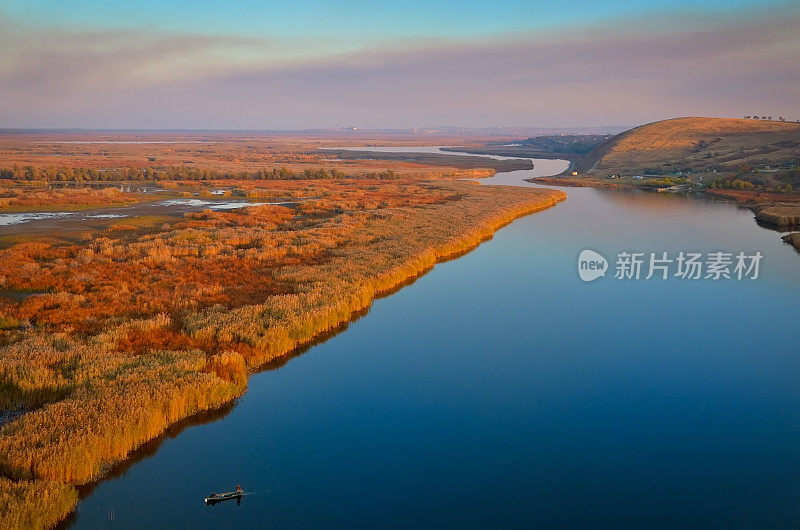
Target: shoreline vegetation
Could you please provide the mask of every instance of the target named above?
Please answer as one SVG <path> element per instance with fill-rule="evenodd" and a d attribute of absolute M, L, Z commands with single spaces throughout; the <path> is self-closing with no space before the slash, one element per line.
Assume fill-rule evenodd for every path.
<path fill-rule="evenodd" d="M 473 181 L 350 179 L 268 182 L 275 193 L 297 192 L 319 196 L 292 209 L 276 205 L 252 206 L 231 211 L 191 213 L 174 222 L 127 231 L 101 231 L 71 243 L 21 242 L 0 251 L 0 281 L 4 290 L 29 290 L 36 293 L 20 299 L 0 298 L 0 322 L 4 330 L 0 358 L 1 408 L 31 410 L 5 423 L 0 430 L 0 527 L 49 527 L 68 516 L 78 502 L 77 487 L 98 480 L 138 448 L 184 418 L 228 405 L 246 391 L 248 375 L 345 323 L 368 308 L 375 299 L 444 260 L 470 250 L 515 218 L 554 206 L 567 196 L 558 190 L 482 186 Z M 243 189 L 257 185 L 251 182 L 235 182 Z"/>
<path fill-rule="evenodd" d="M 634 128 L 607 139 L 585 153 L 571 160 L 570 168 L 560 176 L 527 179 L 538 184 L 574 187 L 595 187 L 617 189 L 638 189 L 661 192 L 701 194 L 708 197 L 734 201 L 740 206 L 748 208 L 754 212 L 755 219 L 759 224 L 782 231 L 800 230 L 800 124 L 771 120 L 689 117 L 660 121 Z M 791 235 L 782 239 L 796 248 L 800 235 Z"/>
<path fill-rule="evenodd" d="M 800 232 L 793 233 L 782 236 L 782 240 L 786 243 L 792 246 L 800 253 Z"/>
<path fill-rule="evenodd" d="M 379 160 L 423 164 L 429 166 L 440 166 L 453 167 L 461 169 L 487 169 L 500 172 L 505 172 L 517 170 L 528 170 L 533 168 L 533 163 L 524 158 L 505 160 L 494 159 L 483 156 L 473 156 L 462 154 L 471 152 L 466 150 L 446 149 L 441 150 L 460 154 L 444 154 L 410 152 L 364 151 L 337 149 L 332 148 L 324 150 L 326 154 L 335 156 L 342 160 Z"/>
<path fill-rule="evenodd" d="M 681 194 L 698 194 L 709 198 L 730 201 L 753 212 L 755 221 L 765 227 L 782 232 L 795 231 L 794 233 L 782 236 L 782 240 L 800 250 L 800 211 L 800 193 L 773 193 L 754 190 L 723 189 L 694 187 L 683 183 L 665 182 L 658 180 L 651 182 L 622 182 L 584 176 L 558 177 L 542 177 L 525 179 L 529 182 L 545 185 L 568 187 L 590 187 L 614 189 L 635 189 L 654 192 L 665 192 Z"/>
<path fill-rule="evenodd" d="M 125 193 L 115 188 L 93 189 L 75 189 L 43 190 L 20 185 L 17 181 L 0 181 L 0 213 L 17 213 L 31 211 L 70 210 L 77 210 L 107 207 L 119 207 L 134 204 L 143 199 L 132 193 Z"/>
<path fill-rule="evenodd" d="M 154 186 L 175 197 L 264 197 L 303 198 L 288 205 L 264 204 L 223 211 L 199 210 L 172 216 L 143 215 L 89 224 L 79 236 L 49 227 L 49 232 L 6 236 L 0 248 L 0 409 L 6 411 L 0 432 L 0 526 L 12 528 L 50 527 L 72 514 L 81 492 L 121 467 L 140 449 L 183 421 L 232 406 L 246 390 L 248 375 L 279 363 L 367 311 L 375 299 L 401 287 L 440 262 L 468 252 L 513 219 L 553 206 L 567 197 L 564 191 L 540 188 L 492 187 L 458 179 L 487 177 L 501 171 L 532 168 L 530 160 L 494 160 L 476 156 L 374 152 L 327 149 L 321 154 L 317 140 L 221 137 L 219 142 L 147 144 L 62 144 L 15 137 L 0 176 L 0 212 L 131 205 L 151 200 L 141 185 Z M 591 161 L 594 169 L 583 176 L 535 178 L 532 182 L 565 186 L 633 187 L 657 191 L 684 192 L 690 188 L 752 208 L 761 222 L 786 228 L 799 219 L 800 195 L 773 192 L 782 175 L 752 169 L 715 174 L 714 186 L 697 186 L 678 162 L 679 156 L 709 164 L 730 154 L 753 163 L 756 156 L 784 157 L 795 132 L 782 125 L 729 122 L 737 132 L 729 137 L 706 118 L 685 122 L 697 128 L 696 138 L 667 123 L 668 143 L 652 138 L 636 139 L 641 130 L 652 131 L 654 124 L 615 136 L 532 138 L 515 145 L 477 144 L 449 150 L 469 153 L 569 159 L 571 172 Z M 663 152 L 662 173 L 620 179 L 594 171 L 615 160 L 630 164 L 641 148 L 649 165 Z M 36 162 L 41 150 L 58 152 L 63 167 L 43 166 Z M 756 177 L 770 179 L 763 189 L 745 189 Z M 800 251 L 800 233 L 782 238 Z M 741 132 L 752 129 L 768 150 Z M 335 162 L 337 169 L 320 168 L 320 162 Z M 625 142 L 619 154 L 614 149 L 621 138 Z"/>

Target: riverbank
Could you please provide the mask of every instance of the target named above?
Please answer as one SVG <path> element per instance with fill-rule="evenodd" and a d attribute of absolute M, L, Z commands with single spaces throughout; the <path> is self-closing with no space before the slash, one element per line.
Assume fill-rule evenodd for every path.
<path fill-rule="evenodd" d="M 560 160 L 567 160 L 570 164 L 566 171 L 570 170 L 583 159 L 585 155 L 577 153 L 571 153 L 551 152 L 524 146 L 518 146 L 466 146 L 440 147 L 441 151 L 456 153 L 466 153 L 470 154 L 520 158 Z"/>
<path fill-rule="evenodd" d="M 638 528 L 655 519 L 674 528 L 758 526 L 767 512 L 783 527 L 797 526 L 793 492 L 800 467 L 798 421 L 800 391 L 793 378 L 800 362 L 792 350 L 792 302 L 800 288 L 796 280 L 797 254 L 771 232 L 754 225 L 750 212 L 725 201 L 658 193 L 618 193 L 588 188 L 565 189 L 569 199 L 548 211 L 518 219 L 463 257 L 436 266 L 412 284 L 370 306 L 370 310 L 341 333 L 283 364 L 285 356 L 249 379 L 247 394 L 222 417 L 163 438 L 159 446 L 131 456 L 137 463 L 109 475 L 81 499 L 71 529 L 80 530 L 107 526 L 109 509 L 115 510 L 115 528 L 135 530 L 139 526 L 215 529 L 231 524 L 250 527 L 361 528 L 394 513 L 393 526 L 612 527 Z M 611 275 L 586 285 L 574 271 L 578 252 L 588 246 L 611 258 L 621 249 L 677 251 L 760 250 L 764 255 L 758 281 L 617 280 Z M 207 509 L 198 499 L 238 482 L 247 490 L 270 492 Z M 559 172 L 564 165 L 535 160 L 536 170 L 499 174 L 481 183 L 526 186 L 523 177 Z M 652 322 L 669 320 L 688 306 L 706 318 L 685 318 L 679 334 Z M 758 307 L 745 327 L 727 325 L 741 318 L 741 307 Z M 580 334 L 564 328 L 565 314 L 580 325 Z M 570 509 L 576 502 L 589 507 L 590 517 Z M 219 451 L 227 443 L 236 443 L 236 451 Z M 654 465 L 653 454 L 669 455 Z"/>
<path fill-rule="evenodd" d="M 782 240 L 788 244 L 792 245 L 800 253 L 800 232 L 796 232 L 794 233 L 788 234 L 782 237 Z"/>
<path fill-rule="evenodd" d="M 143 309 L 158 310 L 147 318 L 131 318 L 112 312 L 96 332 L 77 334 L 68 330 L 86 324 L 68 308 L 75 302 L 94 314 L 91 305 L 105 302 L 90 291 L 70 292 L 76 288 L 63 284 L 62 293 L 34 296 L 12 309 L 23 313 L 38 301 L 42 310 L 56 303 L 55 311 L 40 311 L 35 329 L 19 329 L 7 338 L 0 367 L 7 406 L 35 405 L 39 408 L 8 423 L 0 432 L 0 468 L 6 477 L 0 484 L 11 518 L 2 520 L 9 527 L 36 515 L 55 522 L 69 514 L 75 486 L 97 480 L 114 464 L 179 420 L 229 403 L 245 391 L 247 375 L 345 322 L 368 307 L 377 296 L 392 289 L 443 260 L 472 248 L 514 219 L 555 205 L 567 196 L 558 190 L 484 187 L 471 182 L 405 182 L 388 185 L 361 181 L 328 185 L 325 201 L 310 201 L 295 215 L 278 206 L 265 205 L 234 212 L 211 212 L 189 216 L 184 223 L 163 228 L 164 234 L 125 234 L 107 242 L 108 236 L 75 248 L 57 250 L 66 262 L 64 271 L 50 266 L 47 248 L 17 247 L 15 257 L 48 269 L 46 277 L 100 274 L 111 256 L 138 255 L 128 260 L 138 273 L 173 267 L 181 276 L 184 264 L 238 271 L 231 277 L 215 277 L 219 290 L 203 293 L 205 297 L 182 309 L 164 306 L 154 297 Z M 228 292 L 238 285 L 253 285 L 242 268 L 270 277 L 260 302 L 249 295 L 242 304 Z M 60 502 L 40 502 L 56 483 Z M 135 288 L 121 269 L 124 290 Z M 79 320 L 53 320 L 66 312 Z M 159 291 L 157 275 L 146 289 Z M 186 246 L 191 234 L 198 254 Z M 272 265 L 253 267 L 252 258 Z M 13 271 L 4 271 L 14 281 Z"/>
<path fill-rule="evenodd" d="M 526 179 L 527 181 L 546 185 L 572 187 L 591 187 L 613 189 L 638 189 L 648 191 L 684 192 L 688 190 L 713 198 L 732 201 L 742 207 L 750 209 L 754 214 L 754 219 L 761 225 L 780 231 L 788 231 L 800 229 L 800 195 L 794 194 L 783 194 L 751 190 L 738 190 L 703 188 L 686 188 L 676 186 L 665 188 L 655 188 L 651 186 L 644 186 L 637 182 L 611 180 L 602 178 L 582 176 L 583 177 L 550 177 Z M 800 251 L 800 232 L 781 237 L 784 241 Z"/>
<path fill-rule="evenodd" d="M 474 153 L 470 151 L 457 151 L 453 154 L 449 153 L 442 153 L 416 152 L 411 149 L 402 152 L 359 150 L 359 148 L 347 148 L 343 149 L 325 148 L 324 152 L 343 160 L 378 160 L 419 164 L 426 166 L 440 166 L 470 170 L 492 170 L 498 172 L 506 172 L 518 170 L 526 170 L 534 168 L 529 158 L 519 158 L 499 159 L 482 156 L 471 156 L 462 153 Z M 476 154 L 483 154 L 479 150 Z M 448 149 L 443 147 L 443 151 Z M 491 176 L 485 174 L 481 176 Z"/>
<path fill-rule="evenodd" d="M 610 180 L 597 178 L 585 177 L 578 178 L 577 177 L 537 177 L 525 179 L 527 182 L 566 187 L 585 187 L 608 188 L 617 188 L 624 187 L 620 183 Z"/>

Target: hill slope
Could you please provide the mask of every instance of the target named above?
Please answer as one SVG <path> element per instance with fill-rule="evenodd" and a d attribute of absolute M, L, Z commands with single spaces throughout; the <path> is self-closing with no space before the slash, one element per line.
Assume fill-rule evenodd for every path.
<path fill-rule="evenodd" d="M 616 135 L 590 152 L 580 164 L 582 172 L 601 174 L 621 173 L 626 174 L 651 172 L 668 173 L 685 170 L 701 171 L 706 169 L 735 170 L 745 164 L 756 165 L 770 164 L 775 165 L 800 158 L 800 123 L 721 118 L 684 117 L 647 124 Z"/>

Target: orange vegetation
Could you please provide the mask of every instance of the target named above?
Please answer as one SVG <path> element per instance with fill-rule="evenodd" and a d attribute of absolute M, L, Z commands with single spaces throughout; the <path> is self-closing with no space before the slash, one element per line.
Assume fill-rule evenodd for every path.
<path fill-rule="evenodd" d="M 785 203 L 800 203 L 800 195 L 774 193 L 757 190 L 712 189 L 707 188 L 703 190 L 708 194 L 729 199 L 734 200 L 739 204 L 749 206 L 766 204 Z"/>
<path fill-rule="evenodd" d="M 145 169 L 162 172 L 176 170 L 182 173 L 188 171 L 254 175 L 260 171 L 279 170 L 288 166 L 292 172 L 318 171 L 322 165 L 353 175 L 379 173 L 390 169 L 405 176 L 418 175 L 435 178 L 457 174 L 455 169 L 434 168 L 418 163 L 378 160 L 331 160 L 337 158 L 319 147 L 378 145 L 424 145 L 432 140 L 411 134 L 332 134 L 328 133 L 296 135 L 263 132 L 241 133 L 231 132 L 195 131 L 190 133 L 176 132 L 99 133 L 95 132 L 0 133 L 0 178 L 12 178 L 8 173 L 23 174 L 27 180 L 68 180 L 66 168 L 80 168 L 80 180 L 105 179 L 104 173 L 111 171 L 121 174 L 113 180 L 137 180 L 136 174 Z M 466 137 L 440 135 L 435 140 L 445 145 L 462 144 Z M 481 138 L 469 137 L 474 142 Z M 494 141 L 503 139 L 493 136 Z"/>
<path fill-rule="evenodd" d="M 7 290 L 32 292 L 28 297 L 2 298 L 0 317 L 6 323 L 0 355 L 0 406 L 34 408 L 0 428 L 0 470 L 18 488 L 49 488 L 50 481 L 78 485 L 99 478 L 105 469 L 182 418 L 226 404 L 245 391 L 247 373 L 346 322 L 378 296 L 434 265 L 436 261 L 471 248 L 516 217 L 554 205 L 566 196 L 555 190 L 481 186 L 471 182 L 349 179 L 270 183 L 270 190 L 240 183 L 246 193 L 285 194 L 306 197 L 293 208 L 266 204 L 224 212 L 201 211 L 170 222 L 94 233 L 79 243 L 22 242 L 0 251 L 0 285 Z M 38 499 L 15 498 L 19 511 L 27 513 L 41 509 Z"/>
<path fill-rule="evenodd" d="M 139 200 L 134 194 L 122 192 L 115 188 L 92 189 L 84 188 L 44 189 L 33 187 L 20 187 L 9 181 L 2 181 L 0 188 L 0 211 L 34 209 L 47 209 L 52 207 L 65 208 L 80 206 L 102 206 L 117 205 L 135 202 Z"/>
<path fill-rule="evenodd" d="M 49 528 L 60 522 L 74 507 L 77 503 L 78 497 L 77 491 L 72 487 L 62 483 L 51 481 L 13 481 L 0 476 L 0 528 L 8 530 Z M 18 499 L 25 499 L 37 506 L 37 510 L 19 510 Z"/>

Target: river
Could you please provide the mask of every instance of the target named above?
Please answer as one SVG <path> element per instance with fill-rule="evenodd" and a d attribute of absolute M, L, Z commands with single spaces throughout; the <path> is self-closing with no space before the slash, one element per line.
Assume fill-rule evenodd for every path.
<path fill-rule="evenodd" d="M 367 314 L 285 364 L 252 376 L 247 394 L 232 408 L 206 420 L 190 422 L 140 452 L 138 460 L 88 491 L 71 523 L 76 528 L 360 528 L 373 527 L 710 528 L 797 527 L 800 523 L 800 364 L 797 345 L 798 255 L 776 235 L 754 223 L 752 213 L 729 203 L 661 194 L 574 188 L 562 205 L 518 220 L 463 257 L 440 264 L 412 284 L 375 302 Z M 764 255 L 757 280 L 616 280 L 612 274 L 587 284 L 579 279 L 576 266 L 579 252 L 589 247 L 612 260 L 621 251 L 759 251 Z M 534 170 L 499 174 L 484 183 L 529 185 L 521 179 L 558 173 L 566 167 L 562 161 L 534 160 Z M 212 490 L 229 491 L 238 483 L 253 495 L 207 508 L 201 499 Z"/>

